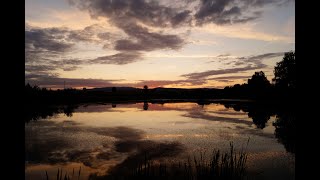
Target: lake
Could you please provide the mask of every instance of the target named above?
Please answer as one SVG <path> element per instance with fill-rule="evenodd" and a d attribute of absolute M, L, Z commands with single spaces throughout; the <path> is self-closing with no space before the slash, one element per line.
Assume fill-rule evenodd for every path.
<path fill-rule="evenodd" d="M 61 108 L 33 114 L 39 116 L 25 123 L 25 179 L 45 179 L 46 173 L 55 179 L 58 170 L 62 169 L 63 176 L 67 173 L 77 177 L 81 166 L 80 179 L 87 179 L 91 175 L 102 176 L 128 167 L 132 162 L 140 160 L 144 153 L 152 153 L 155 160 L 159 162 L 182 162 L 194 157 L 209 156 L 215 148 L 223 152 L 229 151 L 231 141 L 237 151 L 243 150 L 248 153 L 247 166 L 248 174 L 255 179 L 295 179 L 295 157 L 293 141 L 287 133 L 292 131 L 282 126 L 284 121 L 280 118 L 294 117 L 291 112 L 286 113 L 234 103 L 225 104 L 215 103 L 198 104 L 193 102 L 161 103 L 136 102 L 138 103 L 127 103 L 83 104 L 75 106 L 65 106 Z"/>

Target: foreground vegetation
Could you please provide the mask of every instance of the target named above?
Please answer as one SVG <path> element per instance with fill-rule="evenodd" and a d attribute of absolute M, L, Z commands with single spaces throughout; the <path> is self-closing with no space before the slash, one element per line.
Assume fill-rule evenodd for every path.
<path fill-rule="evenodd" d="M 145 154 L 145 158 L 138 162 L 133 166 L 118 172 L 108 172 L 108 174 L 104 176 L 99 176 L 95 174 L 90 175 L 88 179 L 95 180 L 100 180 L 111 179 L 116 180 L 135 179 L 139 179 L 143 180 L 147 179 L 166 180 L 205 180 L 210 179 L 223 180 L 244 179 L 246 176 L 246 168 L 247 154 L 242 148 L 240 152 L 236 152 L 232 142 L 231 141 L 229 152 L 222 153 L 220 150 L 214 149 L 210 157 L 207 160 L 202 152 L 199 157 L 193 156 L 193 158 L 188 158 L 188 160 L 184 162 L 170 163 L 160 163 L 148 157 L 148 154 Z M 50 178 L 46 172 L 46 179 L 66 180 L 79 179 L 81 174 L 81 168 L 76 173 L 73 169 L 73 173 L 69 175 L 65 172 L 63 176 L 62 170 L 58 171 L 54 177 Z"/>

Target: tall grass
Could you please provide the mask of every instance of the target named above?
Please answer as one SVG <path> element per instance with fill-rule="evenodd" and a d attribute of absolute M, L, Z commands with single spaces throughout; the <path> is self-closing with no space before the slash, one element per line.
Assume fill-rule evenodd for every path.
<path fill-rule="evenodd" d="M 205 156 L 205 153 L 200 152 L 200 156 L 198 157 L 194 156 L 186 161 L 171 163 L 159 163 L 155 160 L 149 159 L 147 154 L 145 154 L 145 157 L 133 167 L 128 169 L 127 173 L 115 174 L 109 174 L 105 176 L 101 176 L 91 175 L 88 179 L 106 179 L 119 180 L 136 179 L 145 180 L 147 179 L 164 180 L 225 180 L 244 179 L 246 172 L 246 168 L 247 154 L 243 148 L 243 146 L 239 152 L 236 152 L 234 147 L 233 142 L 230 142 L 230 148 L 228 152 L 222 152 L 215 148 L 209 156 Z M 77 179 L 79 180 L 81 171 L 81 166 L 77 176 L 73 170 L 71 178 L 66 172 L 63 180 L 68 180 Z M 57 176 L 56 180 L 62 180 L 62 168 L 59 172 L 58 168 Z M 247 148 L 249 142 L 249 138 L 246 147 Z M 49 179 L 46 171 L 47 180 Z"/>
<path fill-rule="evenodd" d="M 52 180 L 75 180 L 75 179 L 79 180 L 80 178 L 81 170 L 81 166 L 80 166 L 78 174 L 78 176 L 75 176 L 75 172 L 73 167 L 72 176 L 70 177 L 67 172 L 67 170 L 64 174 L 64 175 L 63 177 L 63 173 L 62 169 L 59 169 L 59 167 L 56 175 L 56 178 L 52 178 Z M 46 175 L 46 180 L 49 180 L 49 177 L 47 171 L 45 171 Z"/>
<path fill-rule="evenodd" d="M 170 163 L 161 163 L 155 164 L 155 162 L 151 160 L 145 159 L 144 163 L 140 163 L 136 168 L 132 170 L 132 173 L 119 179 L 159 179 L 177 180 L 181 179 L 188 180 L 196 180 L 219 179 L 242 179 L 245 175 L 246 171 L 246 167 L 247 155 L 242 149 L 239 153 L 236 153 L 233 143 L 231 141 L 230 146 L 230 152 L 221 153 L 220 150 L 214 149 L 209 159 L 206 159 L 204 153 L 200 153 L 200 157 L 193 156 L 192 161 L 190 156 L 186 162 Z"/>

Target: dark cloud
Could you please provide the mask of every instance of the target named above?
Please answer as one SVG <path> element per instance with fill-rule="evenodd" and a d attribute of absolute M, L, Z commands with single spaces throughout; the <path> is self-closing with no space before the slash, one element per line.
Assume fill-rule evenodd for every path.
<path fill-rule="evenodd" d="M 67 38 L 69 41 L 76 42 L 85 42 L 98 43 L 102 43 L 106 41 L 113 41 L 115 37 L 119 36 L 109 32 L 104 32 L 105 30 L 103 27 L 97 24 L 93 24 L 93 25 L 88 26 L 83 29 L 79 30 L 69 30 L 67 33 Z"/>
<path fill-rule="evenodd" d="M 131 40 L 118 40 L 115 45 L 115 49 L 121 51 L 149 51 L 161 49 L 173 49 L 175 50 L 181 48 L 185 41 L 178 36 L 176 35 L 166 35 L 159 33 L 155 33 L 151 32 L 146 28 L 138 25 L 134 23 L 128 22 L 130 23 L 123 23 L 118 26 L 123 29 L 126 34 L 135 39 L 135 41 Z"/>
<path fill-rule="evenodd" d="M 177 8 L 167 7 L 154 0 L 149 1 L 145 0 L 137 0 L 133 1 L 129 0 L 97 0 L 93 1 L 87 0 L 79 0 L 81 1 L 73 0 L 68 0 L 70 4 L 78 7 L 83 10 L 88 10 L 92 17 L 100 17 L 100 16 L 109 18 L 113 23 L 117 23 L 119 21 L 123 21 L 124 19 L 128 19 L 132 20 L 146 24 L 150 26 L 165 27 L 174 27 L 182 24 L 189 23 L 191 19 L 190 15 L 192 11 L 186 10 L 180 10 Z"/>
<path fill-rule="evenodd" d="M 102 43 L 106 41 L 113 42 L 115 37 L 112 33 L 106 32 L 101 33 L 102 27 L 96 24 L 86 27 L 81 30 L 71 30 L 67 28 L 39 28 L 33 27 L 27 24 L 25 40 L 25 66 L 26 64 L 25 73 L 42 74 L 46 72 L 49 74 L 50 72 L 61 69 L 65 71 L 73 71 L 77 69 L 82 65 L 95 63 L 102 64 L 117 64 L 119 65 L 131 63 L 143 59 L 141 53 L 137 52 L 130 52 L 128 53 L 122 52 L 109 56 L 98 57 L 93 59 L 60 59 L 73 49 L 74 43 L 83 42 L 97 43 L 98 42 Z"/>
<path fill-rule="evenodd" d="M 71 50 L 71 49 L 74 45 L 74 44 L 64 41 L 62 33 L 64 33 L 64 29 L 52 28 L 50 29 L 36 29 L 26 30 L 25 33 L 25 45 L 27 49 L 36 49 L 49 51 L 56 52 L 65 52 Z"/>
<path fill-rule="evenodd" d="M 271 58 L 282 56 L 283 56 L 285 52 L 278 52 L 274 53 L 267 53 L 259 55 L 252 56 L 246 57 L 240 57 L 237 59 L 241 60 L 245 60 L 246 58 L 246 60 L 251 62 L 252 61 L 261 60 Z"/>
<path fill-rule="evenodd" d="M 200 0 L 199 8 L 195 14 L 194 17 L 197 25 L 201 25 L 209 23 L 214 23 L 219 25 L 239 23 L 243 23 L 254 20 L 262 16 L 262 10 L 258 9 L 266 5 L 277 5 L 284 4 L 288 2 L 288 0 L 279 0 L 281 1 L 273 0 L 248 0 L 244 1 L 230 0 Z"/>
<path fill-rule="evenodd" d="M 25 65 L 25 71 L 28 72 L 34 72 L 41 73 L 49 71 L 56 70 L 56 67 L 51 65 Z"/>
<path fill-rule="evenodd" d="M 175 27 L 182 24 L 187 24 L 191 22 L 191 17 L 190 15 L 191 11 L 187 10 L 180 10 L 177 8 L 167 7 L 156 1 L 134 0 L 136 1 L 120 0 L 115 1 L 111 0 L 98 0 L 94 1 L 82 0 L 81 1 L 69 0 L 70 3 L 84 10 L 88 10 L 92 17 L 107 17 L 111 23 L 125 32 L 130 37 L 118 40 L 113 45 L 114 49 L 120 51 L 117 55 L 103 58 L 107 64 L 114 61 L 113 59 L 117 59 L 119 56 L 126 55 L 124 52 L 130 51 L 136 54 L 141 51 L 150 51 L 164 49 L 169 49 L 176 50 L 182 47 L 184 40 L 177 35 L 164 34 L 161 32 L 152 32 L 146 27 L 139 25 L 139 23 L 142 24 L 155 27 Z M 106 38 L 111 37 L 105 34 L 100 34 L 99 37 Z M 107 48 L 111 47 L 110 43 L 106 43 L 103 48 Z M 124 59 L 114 64 L 127 64 L 121 62 L 126 62 Z M 133 60 L 137 60 L 137 56 L 134 56 Z M 128 59 L 128 63 L 135 62 Z"/>
<path fill-rule="evenodd" d="M 42 74 L 26 74 L 25 77 L 25 82 L 30 82 L 28 83 L 44 87 L 53 88 L 61 88 L 64 86 L 64 82 L 65 82 L 67 87 L 99 87 L 114 86 L 114 82 L 120 81 L 118 80 L 114 80 L 94 79 L 86 79 L 66 78 L 62 78 L 55 76 L 48 75 Z"/>
<path fill-rule="evenodd" d="M 25 68 L 25 72 L 28 73 L 36 74 L 37 73 L 39 74 L 46 73 L 50 74 L 49 73 L 56 70 L 61 69 L 65 71 L 71 71 L 75 70 L 79 68 L 79 65 L 86 64 L 87 62 L 82 60 L 72 59 L 55 60 L 47 59 L 36 59 L 38 60 L 30 61 L 26 62 Z"/>
<path fill-rule="evenodd" d="M 227 80 L 242 79 L 247 79 L 251 77 L 252 76 L 223 76 L 221 77 L 216 77 L 206 79 L 208 80 Z"/>
<path fill-rule="evenodd" d="M 73 30 L 63 27 L 42 28 L 34 27 L 28 25 L 25 31 L 25 43 L 28 48 L 32 47 L 35 49 L 42 49 L 55 52 L 63 52 L 70 51 L 74 43 L 81 42 L 93 42 L 100 43 L 107 39 L 107 35 L 109 38 L 113 36 L 113 34 L 108 32 L 103 32 L 103 27 L 97 24 L 93 24 L 84 28 L 80 30 Z"/>
<path fill-rule="evenodd" d="M 101 64 L 111 64 L 122 65 L 132 63 L 143 59 L 142 54 L 138 52 L 122 52 L 112 55 L 99 57 L 91 60 L 88 60 L 88 63 Z"/>
<path fill-rule="evenodd" d="M 210 22 L 212 23 L 221 24 L 226 24 L 231 23 L 231 17 L 233 16 L 237 16 L 241 15 L 241 11 L 239 7 L 235 6 L 233 6 L 230 10 L 226 10 L 225 7 L 230 4 L 231 4 L 235 1 L 233 0 L 201 0 L 201 4 L 199 9 L 195 15 L 195 18 L 197 22 L 197 24 L 202 24 Z"/>
<path fill-rule="evenodd" d="M 217 70 L 211 70 L 203 72 L 195 73 L 191 73 L 182 75 L 182 77 L 187 77 L 189 79 L 203 79 L 209 76 L 216 75 L 228 74 L 235 73 L 244 72 L 244 71 L 260 69 L 266 67 L 267 67 L 267 65 L 260 63 L 255 66 L 253 65 L 249 65 L 244 67 L 238 68 L 227 69 Z"/>
<path fill-rule="evenodd" d="M 238 66 L 241 65 L 246 65 L 243 67 L 238 67 L 227 69 L 215 70 L 203 71 L 205 72 L 191 73 L 182 75 L 180 76 L 185 77 L 189 79 L 205 79 L 210 76 L 217 75 L 229 74 L 242 72 L 259 69 L 267 67 L 267 65 L 262 63 L 262 60 L 276 57 L 283 56 L 284 52 L 279 52 L 275 53 L 269 53 L 258 55 L 245 57 L 241 57 L 235 58 L 238 60 L 234 62 L 233 63 Z M 212 77 L 211 80 L 215 80 Z M 221 57 L 224 58 L 224 56 Z"/>
<path fill-rule="evenodd" d="M 91 15 L 93 17 L 107 17 L 110 21 L 114 23 L 128 19 L 151 26 L 158 27 L 175 27 L 183 25 L 191 26 L 191 22 L 195 21 L 197 25 L 200 25 L 208 23 L 223 24 L 242 23 L 256 19 L 260 17 L 263 10 L 260 8 L 267 5 L 272 5 L 277 6 L 285 4 L 292 0 L 248 0 L 244 1 L 232 0 L 199 0 L 197 7 L 192 7 L 192 2 L 183 0 L 175 2 L 175 6 L 166 5 L 160 1 L 150 0 L 137 0 L 133 1 L 127 0 L 98 0 L 94 1 L 86 0 L 69 0 L 70 4 L 83 10 L 87 10 Z"/>
<path fill-rule="evenodd" d="M 62 69 L 66 71 L 72 71 L 78 68 L 83 62 L 79 60 L 67 59 L 58 60 L 68 52 L 71 52 L 74 48 L 76 42 L 83 41 L 90 41 L 94 34 L 93 32 L 97 25 L 94 25 L 87 27 L 82 30 L 71 30 L 63 27 L 59 28 L 55 27 L 51 28 L 41 28 L 33 27 L 27 24 L 25 32 L 25 71 L 28 73 L 42 73 L 46 72 L 48 73 L 55 70 Z"/>
<path fill-rule="evenodd" d="M 225 83 L 229 82 L 233 82 L 233 80 L 222 79 L 219 79 L 215 81 L 222 82 L 227 82 Z"/>

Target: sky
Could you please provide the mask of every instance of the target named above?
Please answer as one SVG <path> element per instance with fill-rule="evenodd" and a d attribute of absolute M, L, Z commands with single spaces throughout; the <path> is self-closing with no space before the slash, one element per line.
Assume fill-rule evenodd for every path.
<path fill-rule="evenodd" d="M 257 71 L 263 71 L 271 82 L 273 75 L 273 69 L 277 62 L 281 61 L 285 52 L 295 51 L 295 0 L 146 0 L 25 0 L 25 83 L 54 89 L 66 87 L 71 88 L 117 87 L 126 86 L 142 88 L 146 84 L 149 88 L 160 87 L 195 88 L 223 88 L 230 85 L 246 83 L 248 79 Z"/>

